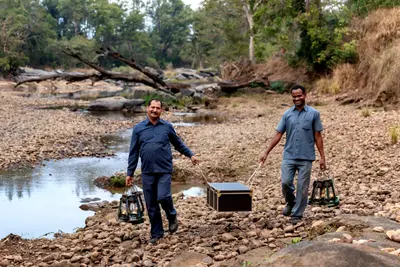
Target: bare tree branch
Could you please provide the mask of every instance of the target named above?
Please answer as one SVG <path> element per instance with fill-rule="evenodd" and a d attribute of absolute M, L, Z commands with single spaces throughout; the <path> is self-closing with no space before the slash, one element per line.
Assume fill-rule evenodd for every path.
<path fill-rule="evenodd" d="M 133 68 L 141 72 L 154 81 L 155 84 L 159 84 L 165 87 L 168 87 L 166 83 L 161 79 L 149 71 L 139 65 L 133 60 L 129 60 L 124 57 L 117 52 L 112 50 L 113 49 L 108 48 L 106 49 L 102 48 L 101 47 L 100 52 L 115 59 L 119 60 L 124 63 Z"/>

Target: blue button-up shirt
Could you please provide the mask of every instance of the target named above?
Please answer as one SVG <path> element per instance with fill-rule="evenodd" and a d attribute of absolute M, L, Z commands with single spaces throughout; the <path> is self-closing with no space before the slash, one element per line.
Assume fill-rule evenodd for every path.
<path fill-rule="evenodd" d="M 286 133 L 286 143 L 284 148 L 283 159 L 302 160 L 307 160 L 314 161 L 315 159 L 314 132 L 321 132 L 323 128 L 320 117 L 319 111 L 307 105 L 305 105 L 303 109 L 300 111 L 294 106 L 285 111 L 276 129 L 280 133 Z"/>
<path fill-rule="evenodd" d="M 172 159 L 172 155 L 170 143 L 182 154 L 188 157 L 192 157 L 194 155 L 190 149 L 185 146 L 185 145 L 177 135 L 171 123 L 161 119 L 154 125 L 147 119 L 139 123 L 133 128 L 129 153 L 127 175 L 132 177 L 137 166 L 139 156 L 140 156 L 142 173 L 172 173 L 173 168 Z"/>

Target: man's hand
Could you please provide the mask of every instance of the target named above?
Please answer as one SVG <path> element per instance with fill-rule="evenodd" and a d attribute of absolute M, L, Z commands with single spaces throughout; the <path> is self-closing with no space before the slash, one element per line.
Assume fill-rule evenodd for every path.
<path fill-rule="evenodd" d="M 195 165 L 199 163 L 199 160 L 194 156 L 193 156 L 189 159 L 191 159 L 193 165 Z"/>
<path fill-rule="evenodd" d="M 321 171 L 325 171 L 326 169 L 326 165 L 325 158 L 321 158 L 320 161 L 320 169 Z"/>
<path fill-rule="evenodd" d="M 127 187 L 128 186 L 132 186 L 133 182 L 133 177 L 131 176 L 127 176 L 126 179 L 125 183 Z"/>
<path fill-rule="evenodd" d="M 259 159 L 261 160 L 259 160 L 262 165 L 264 164 L 267 159 L 268 155 L 269 154 L 265 152 L 261 158 Z"/>

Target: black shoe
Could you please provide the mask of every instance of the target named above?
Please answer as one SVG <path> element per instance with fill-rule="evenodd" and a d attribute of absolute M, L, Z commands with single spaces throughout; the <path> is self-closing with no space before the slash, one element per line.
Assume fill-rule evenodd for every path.
<path fill-rule="evenodd" d="M 156 245 L 158 242 L 162 237 L 154 237 L 150 239 L 149 243 L 153 245 Z"/>
<path fill-rule="evenodd" d="M 178 229 L 178 223 L 177 216 L 174 216 L 174 218 L 170 220 L 169 221 L 169 232 L 172 233 L 176 232 Z"/>
<path fill-rule="evenodd" d="M 293 208 L 294 206 L 294 204 L 286 204 L 285 208 L 283 210 L 282 214 L 285 216 L 290 216 Z"/>
<path fill-rule="evenodd" d="M 290 220 L 291 224 L 294 225 L 298 224 L 300 221 L 301 223 L 302 217 L 292 216 Z"/>

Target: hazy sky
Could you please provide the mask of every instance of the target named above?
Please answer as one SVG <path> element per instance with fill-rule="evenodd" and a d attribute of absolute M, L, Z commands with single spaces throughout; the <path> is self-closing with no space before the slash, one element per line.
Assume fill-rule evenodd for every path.
<path fill-rule="evenodd" d="M 192 9 L 197 9 L 202 1 L 203 0 L 183 0 L 184 3 L 190 5 Z"/>

